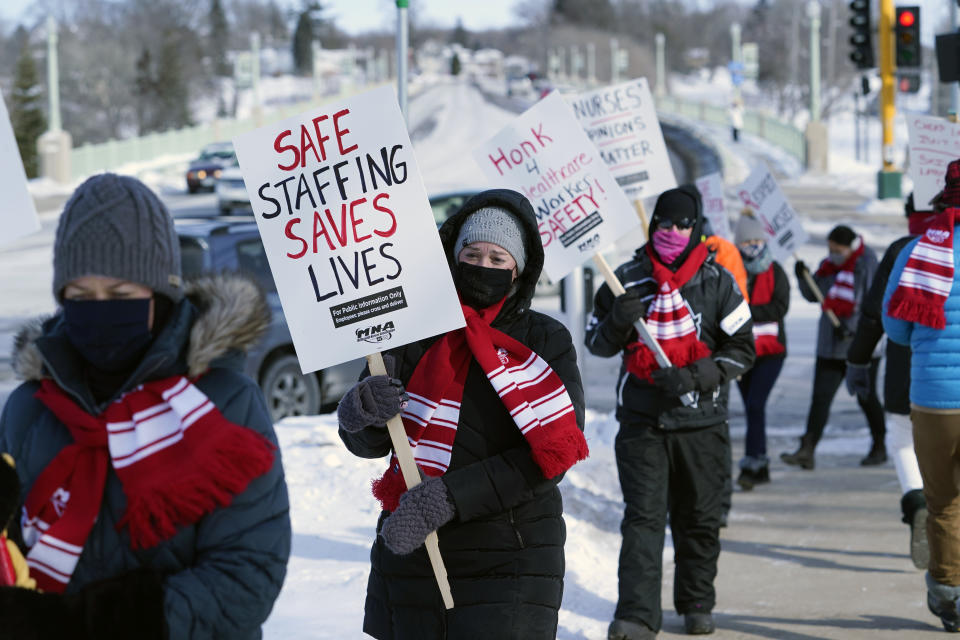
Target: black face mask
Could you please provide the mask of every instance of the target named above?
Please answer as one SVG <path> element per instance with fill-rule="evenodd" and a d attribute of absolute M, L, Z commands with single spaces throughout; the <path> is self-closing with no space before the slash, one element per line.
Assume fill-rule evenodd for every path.
<path fill-rule="evenodd" d="M 106 372 L 121 372 L 134 366 L 143 355 L 153 338 L 148 325 L 151 299 L 97 300 L 65 300 L 63 304 L 65 326 L 67 337 L 83 358 L 97 369 Z"/>
<path fill-rule="evenodd" d="M 478 310 L 488 307 L 502 300 L 509 294 L 513 281 L 513 270 L 509 269 L 482 267 L 463 262 L 459 262 L 457 266 L 455 285 L 464 303 Z"/>

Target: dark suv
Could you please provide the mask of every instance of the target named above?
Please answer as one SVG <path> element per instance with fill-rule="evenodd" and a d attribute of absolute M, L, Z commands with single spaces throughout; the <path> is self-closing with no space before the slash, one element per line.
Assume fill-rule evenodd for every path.
<path fill-rule="evenodd" d="M 265 292 L 272 316 L 270 325 L 262 340 L 251 349 L 246 360 L 245 372 L 259 383 L 274 421 L 290 416 L 315 414 L 335 404 L 356 381 L 364 365 L 363 358 L 306 375 L 302 374 L 256 224 L 252 217 L 241 219 L 234 217 L 229 219 L 176 219 L 176 227 L 180 242 L 183 275 L 187 279 L 209 272 L 240 272 L 256 280 Z"/>

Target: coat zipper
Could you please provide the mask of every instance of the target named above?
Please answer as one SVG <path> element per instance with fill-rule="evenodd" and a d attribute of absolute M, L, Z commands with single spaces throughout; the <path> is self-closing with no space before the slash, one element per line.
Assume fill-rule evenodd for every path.
<path fill-rule="evenodd" d="M 516 521 L 514 515 L 514 511 L 511 507 L 508 512 L 509 522 L 514 532 L 520 546 L 520 548 L 524 548 L 524 542 L 522 537 L 516 525 Z"/>

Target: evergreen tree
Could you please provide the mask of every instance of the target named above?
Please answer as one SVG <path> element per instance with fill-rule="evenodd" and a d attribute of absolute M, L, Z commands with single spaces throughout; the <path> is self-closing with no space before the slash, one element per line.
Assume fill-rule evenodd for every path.
<path fill-rule="evenodd" d="M 39 164 L 37 140 L 46 129 L 46 120 L 42 106 L 42 90 L 39 84 L 36 67 L 28 45 L 25 41 L 21 50 L 16 66 L 11 102 L 10 115 L 15 137 L 28 179 L 38 176 Z"/>
<path fill-rule="evenodd" d="M 156 95 L 156 83 L 149 49 L 143 46 L 135 64 L 135 72 L 134 89 L 138 134 L 142 135 L 156 129 L 153 115 Z"/>
<path fill-rule="evenodd" d="M 157 90 L 159 121 L 162 129 L 181 128 L 192 124 L 189 105 L 189 91 L 188 80 L 182 58 L 182 53 L 178 42 L 174 34 L 168 33 L 164 39 L 159 52 L 157 68 Z"/>
<path fill-rule="evenodd" d="M 451 36 L 451 42 L 460 44 L 465 47 L 468 45 L 469 34 L 463 25 L 462 19 L 458 17 L 455 27 Z"/>
<path fill-rule="evenodd" d="M 209 44 L 208 43 L 214 76 L 231 76 L 232 70 L 227 59 L 227 50 L 229 39 L 229 28 L 221 0 L 212 0 L 209 18 L 210 23 Z"/>
<path fill-rule="evenodd" d="M 313 21 L 310 14 L 311 10 L 308 8 L 300 13 L 294 34 L 293 43 L 293 52 L 294 64 L 296 72 L 302 75 L 308 75 L 313 73 L 313 56 L 312 45 L 314 37 L 313 26 Z"/>
<path fill-rule="evenodd" d="M 454 53 L 451 59 L 450 71 L 451 75 L 455 76 L 459 75 L 462 69 L 462 65 L 457 53 Z"/>

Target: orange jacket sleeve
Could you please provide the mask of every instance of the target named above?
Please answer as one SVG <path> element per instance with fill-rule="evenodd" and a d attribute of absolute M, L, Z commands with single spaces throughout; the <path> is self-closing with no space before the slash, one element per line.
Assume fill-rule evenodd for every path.
<path fill-rule="evenodd" d="M 715 261 L 730 272 L 736 281 L 745 300 L 749 303 L 749 297 L 747 289 L 747 274 L 745 269 L 738 249 L 733 243 L 719 236 L 714 235 L 706 238 L 705 242 L 710 250 L 715 254 Z"/>

